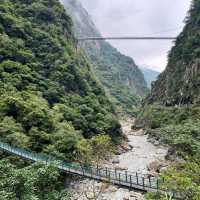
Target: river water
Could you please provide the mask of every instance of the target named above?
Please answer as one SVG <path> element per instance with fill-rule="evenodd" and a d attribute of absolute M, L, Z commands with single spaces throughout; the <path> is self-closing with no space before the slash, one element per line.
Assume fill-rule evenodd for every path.
<path fill-rule="evenodd" d="M 164 162 L 164 157 L 166 156 L 168 149 L 162 146 L 156 146 L 148 141 L 148 135 L 145 135 L 143 130 L 134 131 L 131 129 L 131 125 L 133 125 L 133 120 L 129 119 L 126 120 L 121 122 L 122 126 L 123 133 L 127 136 L 129 142 L 128 142 L 133 148 L 133 149 L 127 152 L 120 155 L 119 157 L 120 165 L 128 168 L 128 171 L 136 172 L 144 174 L 148 173 L 147 167 L 151 162 L 155 161 Z"/>
<path fill-rule="evenodd" d="M 132 172 L 136 172 L 144 174 L 148 174 L 148 167 L 151 163 L 155 162 L 164 163 L 166 154 L 168 149 L 166 147 L 154 145 L 148 141 L 148 136 L 144 134 L 143 130 L 134 131 L 130 129 L 134 122 L 134 119 L 128 119 L 121 121 L 122 129 L 128 140 L 128 145 L 133 148 L 126 152 L 119 155 L 113 156 L 115 157 L 111 160 L 115 160 L 116 164 L 112 164 L 112 161 L 110 164 L 113 168 L 117 166 L 118 168 L 125 169 Z M 71 191 L 74 193 L 73 200 L 89 200 L 87 199 L 96 200 L 143 200 L 144 198 L 142 194 L 132 191 L 127 190 L 129 189 L 120 188 L 116 186 L 110 186 L 100 183 L 96 181 L 84 179 L 79 182 L 80 183 L 75 182 L 71 184 Z M 88 198 L 85 197 L 88 196 Z"/>

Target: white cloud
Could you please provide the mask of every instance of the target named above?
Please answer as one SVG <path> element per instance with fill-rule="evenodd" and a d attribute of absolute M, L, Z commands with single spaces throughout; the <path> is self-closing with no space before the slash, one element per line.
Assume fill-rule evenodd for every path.
<path fill-rule="evenodd" d="M 88 11 L 97 27 L 104 36 L 141 36 L 145 35 L 154 34 L 154 32 L 156 36 L 177 36 L 180 31 L 181 31 L 184 24 L 183 21 L 189 8 L 190 4 L 190 0 L 81 0 L 82 4 Z M 152 66 L 162 71 L 165 67 L 167 62 L 167 54 L 173 44 L 171 41 L 110 41 L 111 44 L 119 49 L 123 53 L 132 57 L 139 64 L 144 64 Z M 168 32 L 158 33 L 166 30 L 172 30 Z"/>

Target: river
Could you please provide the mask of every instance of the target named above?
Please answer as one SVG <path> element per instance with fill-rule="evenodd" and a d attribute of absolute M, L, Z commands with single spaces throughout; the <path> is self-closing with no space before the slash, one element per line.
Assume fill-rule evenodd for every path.
<path fill-rule="evenodd" d="M 144 174 L 148 174 L 150 166 L 154 167 L 158 163 L 165 163 L 165 157 L 167 153 L 168 149 L 165 147 L 156 145 L 156 146 L 148 141 L 148 136 L 144 134 L 144 130 L 133 131 L 131 128 L 134 122 L 134 119 L 126 119 L 121 122 L 123 133 L 128 138 L 128 144 L 125 145 L 131 148 L 129 150 L 119 155 L 114 156 L 112 160 L 109 165 L 115 167 L 127 170 L 132 172 L 136 172 Z M 71 189 L 74 194 L 73 200 L 89 200 L 87 199 L 96 200 L 143 200 L 144 196 L 140 193 L 139 193 L 115 186 L 108 185 L 100 183 L 96 181 L 84 179 L 79 182 L 80 183 L 74 182 L 71 185 Z M 85 197 L 88 196 L 88 198 Z"/>

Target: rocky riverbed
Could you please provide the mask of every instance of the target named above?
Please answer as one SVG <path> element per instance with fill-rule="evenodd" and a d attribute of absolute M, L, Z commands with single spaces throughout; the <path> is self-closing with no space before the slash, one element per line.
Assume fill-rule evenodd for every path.
<path fill-rule="evenodd" d="M 142 174 L 156 176 L 162 168 L 164 168 L 169 164 L 165 159 L 168 149 L 165 147 L 153 144 L 148 141 L 148 136 L 144 134 L 144 130 L 133 131 L 131 128 L 134 122 L 134 119 L 126 119 L 121 122 L 122 126 L 123 132 L 127 138 L 128 142 L 125 142 L 119 149 L 118 155 L 114 156 L 108 165 L 113 168 L 117 168 L 123 170 L 127 170 L 133 172 L 137 172 Z M 84 179 L 79 181 L 72 182 L 70 186 L 71 190 L 74 195 L 72 199 L 75 200 L 89 200 L 87 199 L 96 200 L 143 200 L 144 198 L 142 194 L 122 188 L 97 182 L 98 181 Z"/>

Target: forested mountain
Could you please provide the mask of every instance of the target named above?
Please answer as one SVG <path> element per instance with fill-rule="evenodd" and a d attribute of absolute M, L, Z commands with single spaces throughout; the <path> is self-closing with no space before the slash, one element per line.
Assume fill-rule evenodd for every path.
<path fill-rule="evenodd" d="M 137 105 L 141 98 L 145 96 L 148 91 L 147 86 L 142 73 L 138 67 L 137 67 L 132 58 L 123 55 L 119 52 L 107 42 L 103 41 L 89 41 L 87 42 L 83 42 L 79 44 L 85 51 L 86 54 L 89 58 L 93 65 L 94 72 L 98 77 L 111 99 L 117 106 L 120 110 L 131 113 L 133 108 Z M 100 37 L 101 35 L 94 24 L 91 18 L 87 12 L 83 7 L 79 1 L 75 0 L 61 0 L 67 10 L 71 13 L 75 26 L 75 30 L 77 37 L 91 37 L 93 36 Z"/>
<path fill-rule="evenodd" d="M 152 89 L 151 88 L 151 86 L 152 82 L 156 81 L 158 77 L 159 73 L 160 74 L 159 72 L 148 68 L 144 66 L 140 66 L 140 68 L 144 76 L 146 83 L 147 81 L 148 88 Z"/>
<path fill-rule="evenodd" d="M 69 161 L 74 161 L 83 141 L 85 146 L 86 142 L 93 141 L 97 144 L 99 139 L 102 143 L 109 140 L 108 134 L 115 142 L 121 134 L 121 130 L 112 105 L 106 96 L 105 92 L 95 77 L 88 61 L 81 53 L 77 54 L 76 49 L 76 40 L 73 34 L 72 27 L 72 20 L 58 0 L 1 0 L 0 3 L 0 141 L 8 143 L 14 146 L 25 148 L 37 153 L 44 153 L 56 156 L 61 159 Z M 9 157 L 0 151 L 0 199 L 9 200 L 27 199 L 42 200 L 53 200 L 68 199 L 68 192 L 65 190 L 62 177 L 54 167 L 37 164 L 26 166 L 26 163 L 15 157 Z"/>
<path fill-rule="evenodd" d="M 114 138 L 120 135 L 120 126 L 115 116 L 112 105 L 106 96 L 104 91 L 93 74 L 87 61 L 80 53 L 77 55 L 75 49 L 75 40 L 72 30 L 72 21 L 58 0 L 17 0 L 2 0 L 0 3 L 0 126 L 1 140 L 19 146 L 32 149 L 37 152 L 46 152 L 55 154 L 66 159 L 71 157 L 77 141 L 82 137 L 89 138 L 98 134 L 108 134 Z"/>
<path fill-rule="evenodd" d="M 169 105 L 193 103 L 199 101 L 200 95 L 200 5 L 199 0 L 194 0 L 193 4 L 189 14 L 185 21 L 186 23 L 185 28 L 176 40 L 175 45 L 172 49 L 169 54 L 169 61 L 166 69 L 159 77 L 158 81 L 156 81 L 152 89 L 149 99 L 150 102 L 158 101 Z"/>
<path fill-rule="evenodd" d="M 183 199 L 196 200 L 200 197 L 200 143 L 200 61 L 200 0 L 193 0 L 191 8 L 185 21 L 186 24 L 182 32 L 178 37 L 172 50 L 170 50 L 168 64 L 166 70 L 159 76 L 157 81 L 153 85 L 151 92 L 137 118 L 137 125 L 144 126 L 152 141 L 156 141 L 163 144 L 167 144 L 169 148 L 168 154 L 166 158 L 174 162 L 172 166 L 162 174 L 165 181 L 164 187 L 181 194 Z M 147 199 L 164 199 L 162 195 L 157 196 L 149 194 Z"/>

